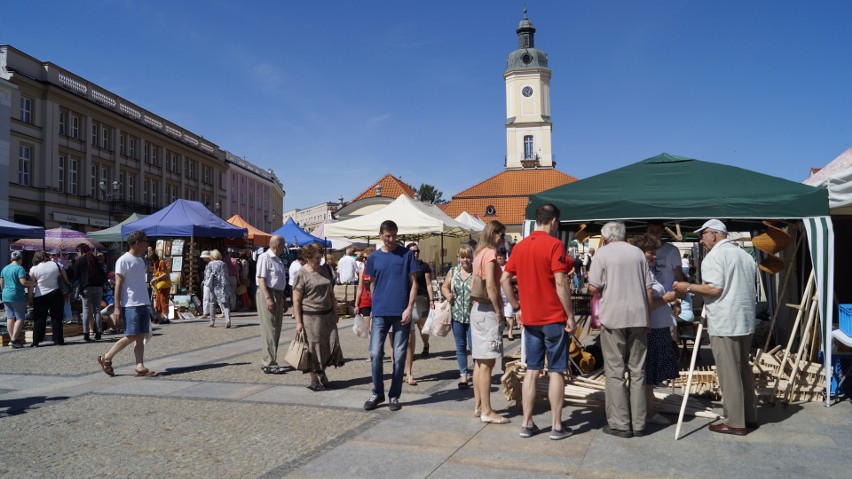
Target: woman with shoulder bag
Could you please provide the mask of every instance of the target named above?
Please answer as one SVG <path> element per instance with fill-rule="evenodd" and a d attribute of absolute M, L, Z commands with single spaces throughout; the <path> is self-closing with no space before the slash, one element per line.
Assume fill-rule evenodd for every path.
<path fill-rule="evenodd" d="M 459 265 L 452 268 L 445 277 L 441 287 L 442 296 L 452 304 L 452 327 L 456 348 L 456 354 L 459 368 L 460 378 L 458 385 L 458 389 L 467 389 L 471 380 L 471 376 L 468 369 L 468 360 L 467 351 L 471 344 L 470 321 L 472 302 L 470 291 L 472 280 L 472 273 L 473 249 L 467 244 L 462 244 L 458 250 L 458 261 Z"/>
<path fill-rule="evenodd" d="M 474 393 L 477 406 L 475 411 L 479 416 L 481 421 L 486 423 L 503 424 L 510 423 L 509 419 L 499 415 L 492 409 L 490 401 L 491 377 L 494 364 L 503 355 L 502 331 L 506 323 L 503 313 L 502 301 L 500 295 L 499 281 L 502 271 L 496 259 L 497 248 L 504 243 L 505 226 L 497 220 L 491 220 L 481 233 L 480 241 L 473 262 L 473 281 L 471 289 L 473 304 L 470 318 L 471 328 L 471 350 L 474 361 Z"/>
<path fill-rule="evenodd" d="M 68 282 L 65 270 L 60 267 L 58 263 L 51 260 L 45 251 L 37 251 L 33 258 L 33 266 L 30 271 L 30 277 L 37 283 L 36 287 L 29 290 L 29 301 L 34 307 L 33 315 L 34 327 L 32 347 L 38 347 L 45 338 L 47 315 L 51 317 L 52 338 L 55 345 L 64 345 L 63 319 L 65 298 L 60 288 L 60 281 Z"/>
<path fill-rule="evenodd" d="M 333 276 L 329 275 L 328 269 L 321 267 L 322 249 L 316 243 L 301 248 L 300 257 L 306 262 L 296 275 L 293 286 L 293 315 L 296 322 L 296 336 L 306 333 L 310 355 L 310 368 L 311 384 L 307 387 L 313 391 L 323 391 L 328 387 L 329 381 L 325 373 L 325 367 L 331 365 L 339 365 L 339 358 L 334 357 L 335 350 L 339 348 L 339 342 L 336 334 L 338 318 L 337 318 Z"/>
<path fill-rule="evenodd" d="M 76 248 L 78 255 L 73 270 L 75 279 L 78 283 L 78 290 L 81 298 L 82 312 L 83 337 L 86 342 L 91 341 L 90 334 L 90 323 L 94 326 L 95 340 L 100 340 L 102 336 L 102 320 L 100 304 L 103 294 L 103 286 L 106 281 L 106 276 L 101 265 L 91 250 L 90 245 L 81 242 Z"/>

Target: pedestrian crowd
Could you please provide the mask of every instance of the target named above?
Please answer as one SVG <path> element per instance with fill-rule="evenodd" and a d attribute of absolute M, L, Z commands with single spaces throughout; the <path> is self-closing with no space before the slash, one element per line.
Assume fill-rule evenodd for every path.
<path fill-rule="evenodd" d="M 602 432 L 624 438 L 644 436 L 647 423 L 669 424 L 668 418 L 654 410 L 654 387 L 679 376 L 671 335 L 682 298 L 704 297 L 713 352 L 722 388 L 726 422 L 709 427 L 716 433 L 743 435 L 757 425 L 753 380 L 748 359 L 754 329 L 755 269 L 754 258 L 727 239 L 728 230 L 720 220 L 708 220 L 697 232 L 708 253 L 701 264 L 703 285 L 685 280 L 693 264 L 672 245 L 662 241 L 663 224 L 651 221 L 645 233 L 627 242 L 625 224 L 611 221 L 601 228 L 603 246 L 581 257 L 567 257 L 564 244 L 556 237 L 561 211 L 549 203 L 536 209 L 534 232 L 508 250 L 505 245 L 506 227 L 496 220 L 487 223 L 474 247 L 465 243 L 457 250 L 457 264 L 444 276 L 439 289 L 450 310 L 458 370 L 458 389 L 473 388 L 474 414 L 482 423 L 507 424 L 511 421 L 493 408 L 491 398 L 492 370 L 503 355 L 503 332 L 512 341 L 514 322 L 521 326 L 526 368 L 522 386 L 520 437 L 528 438 L 541 432 L 532 417 L 539 376 L 547 370 L 547 395 L 551 411 L 550 440 L 568 438 L 573 430 L 562 418 L 565 376 L 569 369 L 568 349 L 576 330 L 572 294 L 582 289 L 599 296 L 600 340 L 604 364 L 607 424 Z M 232 310 L 251 307 L 251 292 L 260 323 L 261 372 L 282 375 L 287 369 L 277 362 L 284 315 L 291 306 L 297 334 L 310 358 L 301 369 L 310 376 L 309 389 L 320 392 L 330 387 L 326 369 L 345 364 L 338 335 L 336 283 L 354 287 L 356 311 L 366 319 L 373 391 L 362 407 L 371 411 L 387 401 L 390 411 L 400 410 L 403 384 L 415 385 L 413 360 L 419 335 L 424 358 L 429 355 L 429 334 L 423 327 L 437 306 L 430 265 L 420 259 L 418 243 L 401 244 L 396 223 L 386 220 L 379 228 L 380 246 L 357 255 L 352 247 L 337 262 L 316 245 L 303 246 L 294 261 L 288 261 L 282 236 L 272 236 L 267 250 L 257 256 L 256 262 L 233 251 L 203 250 L 203 311 L 215 328 L 217 306 L 230 329 Z M 105 373 L 113 376 L 112 359 L 132 343 L 136 364 L 132 374 L 145 378 L 159 375 L 144 365 L 145 338 L 151 334 L 151 320 L 168 316 L 170 266 L 153 252 L 143 231 L 134 231 L 127 237 L 128 251 L 116 261 L 113 279 L 108 276 L 102 257 L 82 243 L 72 267 L 63 269 L 60 257 L 37 251 L 29 273 L 22 268 L 22 253 L 14 251 L 0 278 L 12 348 L 20 348 L 19 334 L 30 304 L 34 321 L 33 347 L 44 341 L 46 322 L 50 317 L 54 344 L 63 345 L 62 322 L 68 302 L 67 285 L 76 284 L 82 300 L 84 340 L 100 340 L 106 324 L 124 329 L 124 336 L 97 360 Z M 384 388 L 385 339 L 390 343 L 392 373 L 389 388 Z M 100 311 L 106 287 L 116 305 L 109 316 Z"/>

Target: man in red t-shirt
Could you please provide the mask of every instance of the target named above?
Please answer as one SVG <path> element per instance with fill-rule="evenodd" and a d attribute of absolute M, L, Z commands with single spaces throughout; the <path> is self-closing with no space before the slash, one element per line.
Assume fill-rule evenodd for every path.
<path fill-rule="evenodd" d="M 554 235 L 558 229 L 560 212 L 553 204 L 544 204 L 535 211 L 536 228 L 530 235 L 515 246 L 501 276 L 501 286 L 515 313 L 524 308 L 520 320 L 524 328 L 523 333 L 527 362 L 527 369 L 522 388 L 523 419 L 520 436 L 527 439 L 540 431 L 532 420 L 532 416 L 537 380 L 544 365 L 545 352 L 548 360 L 550 374 L 548 396 L 551 407 L 552 419 L 551 439 L 556 440 L 569 437 L 573 431 L 561 422 L 564 393 L 564 379 L 562 373 L 567 371 L 568 342 L 575 328 L 568 274 L 573 268 L 573 261 L 565 255 L 565 246 Z M 517 276 L 520 304 L 516 298 L 511 283 L 513 276 Z"/>

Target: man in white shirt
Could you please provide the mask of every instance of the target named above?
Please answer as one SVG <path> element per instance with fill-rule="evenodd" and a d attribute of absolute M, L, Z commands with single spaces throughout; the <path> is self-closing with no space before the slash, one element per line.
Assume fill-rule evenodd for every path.
<path fill-rule="evenodd" d="M 261 370 L 267 374 L 283 374 L 284 368 L 277 365 L 277 352 L 282 326 L 283 316 L 287 309 L 285 292 L 287 288 L 287 269 L 281 255 L 285 248 L 283 237 L 279 235 L 273 235 L 270 240 L 269 247 L 266 252 L 258 256 L 256 267 L 256 280 L 258 288 L 256 296 L 256 303 L 261 329 L 261 341 L 262 347 Z"/>
<path fill-rule="evenodd" d="M 126 237 L 130 249 L 116 261 L 115 276 L 114 301 L 116 305 L 114 316 L 116 323 L 125 323 L 125 336 L 116 342 L 106 354 L 97 358 L 104 372 L 110 376 L 115 376 L 112 364 L 113 357 L 131 343 L 135 343 L 134 350 L 136 365 L 132 375 L 139 377 L 155 377 L 157 373 L 146 368 L 143 361 L 144 351 L 144 339 L 150 331 L 150 298 L 148 294 L 146 278 L 146 265 L 144 260 L 141 256 L 146 250 L 148 242 L 146 233 L 141 230 L 134 230 Z"/>
<path fill-rule="evenodd" d="M 754 258 L 727 238 L 729 233 L 723 222 L 712 218 L 694 232 L 701 233 L 701 243 L 709 251 L 702 262 L 701 269 L 703 284 L 698 285 L 685 282 L 674 282 L 674 291 L 683 294 L 689 292 L 704 296 L 707 316 L 708 333 L 723 397 L 723 408 L 726 422 L 709 425 L 711 432 L 741 436 L 747 435 L 748 429 L 757 427 L 757 420 L 754 378 L 749 357 L 754 330 L 756 291 L 756 267 Z"/>
<path fill-rule="evenodd" d="M 357 284 L 356 261 L 354 254 L 355 249 L 352 245 L 346 248 L 345 255 L 339 260 L 337 268 L 339 284 Z"/>

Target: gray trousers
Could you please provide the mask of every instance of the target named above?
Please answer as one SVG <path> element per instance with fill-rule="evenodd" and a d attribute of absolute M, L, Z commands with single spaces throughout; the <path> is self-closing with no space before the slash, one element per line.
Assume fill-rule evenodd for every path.
<path fill-rule="evenodd" d="M 267 302 L 262 292 L 259 288 L 256 295 L 256 302 L 260 325 L 262 354 L 261 363 L 261 367 L 274 367 L 278 366 L 277 359 L 277 352 L 282 328 L 283 316 L 287 306 L 284 290 L 276 290 L 268 288 L 275 305 L 274 310 L 270 312 L 267 306 Z"/>
<path fill-rule="evenodd" d="M 238 284 L 238 276 L 228 276 L 228 281 L 230 285 L 230 308 L 236 310 L 237 308 L 237 301 L 236 288 Z"/>
<path fill-rule="evenodd" d="M 102 333 L 102 323 L 101 310 L 100 306 L 103 294 L 103 288 L 98 286 L 90 287 L 85 288 L 82 300 L 82 314 L 83 332 L 85 336 L 89 334 L 89 324 L 90 319 L 94 319 L 95 323 L 95 328 L 96 333 Z"/>
<path fill-rule="evenodd" d="M 645 430 L 647 407 L 645 385 L 645 365 L 648 329 L 636 327 L 631 328 L 611 329 L 604 327 L 600 332 L 602 353 L 604 359 L 606 411 L 607 420 L 611 429 L 641 431 Z M 629 391 L 625 378 L 625 372 L 629 372 Z"/>
<path fill-rule="evenodd" d="M 753 334 L 742 336 L 710 336 L 710 343 L 722 392 L 723 412 L 728 426 L 735 428 L 744 428 L 747 423 L 757 423 L 754 379 L 751 365 L 749 363 L 749 356 Z"/>

